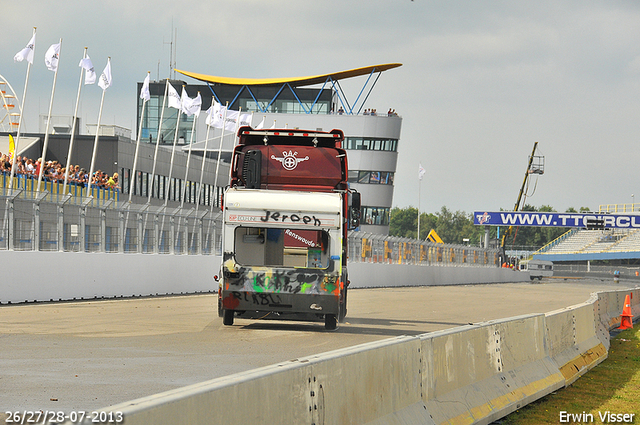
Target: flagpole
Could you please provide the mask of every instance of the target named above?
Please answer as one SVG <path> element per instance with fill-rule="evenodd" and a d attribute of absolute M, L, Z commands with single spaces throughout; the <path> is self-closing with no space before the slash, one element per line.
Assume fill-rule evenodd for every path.
<path fill-rule="evenodd" d="M 48 149 L 49 132 L 52 110 L 53 103 L 58 72 L 59 66 L 59 61 L 54 72 L 54 77 L 52 91 L 51 96 L 46 127 L 45 136 L 41 158 L 42 158 L 38 177 L 37 190 L 38 194 L 40 192 L 40 188 L 44 167 L 46 155 L 47 147 Z M 58 53 L 58 58 L 61 50 L 61 45 L 62 39 L 60 38 L 59 42 L 60 46 L 60 50 Z"/>
<path fill-rule="evenodd" d="M 211 203 L 211 211 L 213 211 L 213 207 L 215 203 L 218 202 L 217 188 L 218 174 L 219 170 L 219 166 L 221 159 L 221 155 L 222 145 L 224 140 L 224 136 L 225 124 L 228 108 L 228 103 L 227 101 L 225 108 L 222 124 L 220 142 L 218 150 L 218 154 L 216 162 L 216 170 L 214 180 L 214 190 L 216 194 L 216 202 L 215 202 Z"/>
<path fill-rule="evenodd" d="M 73 120 L 68 153 L 67 159 L 67 163 L 65 168 L 65 172 L 63 188 L 63 194 L 67 194 L 67 188 L 69 172 L 69 168 L 71 163 L 71 158 L 73 147 L 76 129 L 78 109 L 81 91 L 83 76 L 84 68 L 85 67 L 81 66 L 80 79 L 78 88 Z M 87 58 L 87 52 L 88 48 L 86 46 L 84 49 L 83 59 Z"/>
<path fill-rule="evenodd" d="M 419 164 L 418 175 L 419 179 L 418 200 L 418 210 L 417 231 L 417 239 L 421 241 L 420 232 L 420 210 L 421 204 L 420 200 L 421 192 L 421 181 L 426 171 L 422 166 L 420 162 Z"/>
<path fill-rule="evenodd" d="M 237 143 L 239 139 L 237 136 L 238 130 L 240 126 L 242 108 L 240 107 L 239 106 L 238 117 L 236 121 L 236 124 L 234 132 L 232 136 L 233 136 L 233 148 L 235 148 L 236 144 Z"/>
<path fill-rule="evenodd" d="M 174 164 L 175 153 L 175 149 L 177 144 L 179 128 L 180 121 L 182 113 L 182 107 L 178 111 L 178 115 L 176 125 L 172 150 L 170 162 L 169 179 L 169 184 L 168 188 L 171 193 L 172 181 L 171 179 L 172 175 L 172 171 Z M 165 200 L 164 206 L 167 207 L 169 197 L 167 196 Z M 182 106 L 182 101 L 180 105 Z M 184 86 L 183 89 L 184 91 Z"/>
<path fill-rule="evenodd" d="M 153 192 L 153 187 L 154 183 L 157 160 L 158 149 L 160 140 L 165 107 L 168 88 L 169 80 L 167 79 L 166 81 L 163 101 L 158 131 L 156 141 L 156 145 L 154 155 L 154 160 L 152 169 L 151 182 L 151 188 L 148 195 L 148 203 L 150 203 Z M 131 175 L 131 179 L 135 179 L 135 175 Z M 131 188 L 134 186 L 132 182 Z M 164 195 L 166 196 L 166 191 Z M 133 189 L 131 189 L 132 193 Z"/>
<path fill-rule="evenodd" d="M 92 196 L 91 186 L 97 153 L 97 150 L 99 138 L 101 119 L 106 88 L 104 88 L 102 93 L 98 119 L 96 133 L 94 141 L 94 145 L 93 149 L 91 165 L 90 164 L 89 179 L 87 189 L 88 189 L 87 194 L 88 196 Z M 110 56 L 108 59 L 108 66 L 110 62 Z"/>
<path fill-rule="evenodd" d="M 420 202 L 421 182 L 421 178 L 419 181 L 418 200 L 418 210 L 417 229 L 417 239 L 420 240 L 421 240 L 420 235 Z"/>
<path fill-rule="evenodd" d="M 135 153 L 134 154 L 134 160 L 131 175 L 135 176 L 138 158 L 139 148 L 141 140 L 141 134 L 144 115 L 145 110 L 147 102 L 147 100 L 143 98 L 143 103 L 140 118 L 140 122 L 137 136 Z M 130 178 L 129 198 L 128 201 L 130 205 L 132 201 L 133 187 L 134 179 Z M 148 76 L 150 76 L 150 72 L 148 72 Z M 153 182 L 153 176 L 152 179 Z"/>
<path fill-rule="evenodd" d="M 92 158 L 90 166 L 89 175 L 87 185 L 87 193 L 86 191 L 87 196 L 92 196 L 91 185 L 92 187 L 92 181 L 95 165 L 100 128 L 102 111 L 103 109 L 103 103 L 106 90 L 103 90 L 101 100 L 97 125 L 96 134 L 94 140 L 94 145 L 92 154 Z"/>
<path fill-rule="evenodd" d="M 196 114 L 193 121 L 191 134 L 185 171 L 184 184 L 182 192 L 181 203 L 180 207 L 182 208 L 184 204 L 184 199 L 186 194 L 186 190 L 190 161 L 192 150 L 193 139 L 195 131 L 195 127 L 197 120 L 199 114 Z"/>
<path fill-rule="evenodd" d="M 198 189 L 196 201 L 196 204 L 199 205 L 202 190 L 203 178 L 204 173 L 207 154 L 208 144 L 211 125 L 207 124 L 207 128 L 205 142 L 203 157 L 201 166 L 201 170 Z"/>
<path fill-rule="evenodd" d="M 203 179 L 206 161 L 207 155 L 208 144 L 211 126 L 208 124 L 212 122 L 211 121 L 211 117 L 208 109 L 207 114 L 209 118 L 204 120 L 207 126 L 203 156 L 201 166 L 201 170 L 196 198 L 196 218 L 199 207 L 199 204 L 201 199 L 202 191 Z M 210 109 L 212 112 L 213 102 L 216 100 L 213 100 Z M 195 231 L 196 222 L 194 220 L 194 233 Z M 210 197 L 208 201 L 211 201 Z M 201 242 L 204 243 L 204 241 Z"/>
<path fill-rule="evenodd" d="M 31 66 L 31 62 L 28 61 L 26 76 L 25 84 L 23 92 L 23 96 L 21 101 L 20 112 L 20 118 L 18 123 L 18 127 L 14 144 L 14 154 L 12 160 L 12 164 L 9 183 L 9 189 L 12 189 L 13 184 L 13 180 L 15 176 L 15 170 L 16 158 L 18 154 L 19 150 L 19 141 L 20 137 L 23 118 L 25 101 Z M 32 38 L 36 33 L 36 27 L 33 27 L 33 33 Z M 33 49 L 35 55 L 35 43 Z"/>

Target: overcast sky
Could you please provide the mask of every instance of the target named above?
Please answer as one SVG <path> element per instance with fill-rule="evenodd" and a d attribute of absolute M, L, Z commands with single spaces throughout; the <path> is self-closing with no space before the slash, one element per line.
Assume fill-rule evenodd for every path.
<path fill-rule="evenodd" d="M 22 97 L 27 62 L 14 63 L 13 56 L 26 45 L 37 26 L 36 50 L 26 100 L 26 131 L 38 131 L 37 115 L 47 113 L 54 74 L 44 67 L 44 53 L 51 44 L 63 39 L 53 114 L 72 116 L 80 73 L 78 66 L 85 46 L 99 74 L 111 56 L 113 85 L 106 93 L 102 123 L 135 127 L 136 86 L 150 70 L 152 79 L 168 77 L 172 27 L 177 33 L 177 68 L 216 76 L 258 78 L 308 76 L 397 61 L 404 66 L 383 73 L 365 107 L 383 111 L 394 107 L 403 119 L 393 206 L 418 206 L 418 163 L 428 170 L 421 184 L 420 211 L 437 212 L 442 206 L 467 212 L 513 208 L 524 177 L 528 159 L 535 141 L 546 160 L 545 172 L 526 201 L 535 206 L 550 205 L 560 212 L 570 207 L 597 209 L 600 204 L 640 202 L 640 155 L 637 142 L 640 130 L 640 3 L 636 1 L 523 1 L 329 0 L 310 2 L 297 0 L 155 1 L 150 8 L 144 2 L 127 0 L 46 2 L 26 0 L 3 3 L 3 35 L 0 39 L 0 72 Z M 101 91 L 96 85 L 84 87 L 80 115 L 85 123 L 97 123 Z M 354 101 L 363 79 L 344 84 Z M 184 76 L 186 83 L 198 83 Z"/>

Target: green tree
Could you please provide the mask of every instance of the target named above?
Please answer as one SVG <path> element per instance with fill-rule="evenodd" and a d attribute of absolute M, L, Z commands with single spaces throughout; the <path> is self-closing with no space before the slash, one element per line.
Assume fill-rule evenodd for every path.
<path fill-rule="evenodd" d="M 462 244 L 464 239 L 469 239 L 469 244 L 476 246 L 484 244 L 485 226 L 477 226 L 473 224 L 473 216 L 462 211 L 453 212 L 444 206 L 436 213 L 420 213 L 420 239 L 424 240 L 432 228 L 445 243 Z M 538 248 L 553 240 L 570 229 L 568 228 L 521 226 L 515 226 L 505 242 L 507 248 L 524 246 Z M 396 207 L 391 210 L 390 219 L 390 235 L 394 236 L 416 238 L 418 209 L 412 207 L 401 209 Z M 538 208 L 526 203 L 520 211 L 545 212 L 556 212 L 550 205 L 543 205 Z M 497 238 L 498 227 L 490 226 L 490 238 Z M 509 227 L 500 227 L 499 232 L 502 237 Z M 576 212 L 574 208 L 569 208 L 566 212 Z M 581 212 L 589 209 L 582 207 Z"/>
<path fill-rule="evenodd" d="M 418 212 L 417 208 L 411 207 L 403 209 L 396 207 L 390 211 L 390 227 L 389 234 L 393 236 L 416 238 L 417 226 L 417 220 Z"/>

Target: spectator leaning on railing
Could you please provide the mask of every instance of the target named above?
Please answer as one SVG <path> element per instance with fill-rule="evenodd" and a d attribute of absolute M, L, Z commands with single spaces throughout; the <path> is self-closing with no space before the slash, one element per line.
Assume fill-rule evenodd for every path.
<path fill-rule="evenodd" d="M 19 155 L 16 159 L 16 167 L 15 174 L 18 176 L 25 176 L 31 179 L 37 179 L 41 166 L 42 168 L 44 181 L 59 183 L 64 183 L 66 168 L 57 161 L 51 160 L 42 165 L 42 157 L 35 161 Z M 91 178 L 92 187 L 107 189 L 119 190 L 118 173 L 114 173 L 112 177 L 98 169 Z M 68 184 L 82 187 L 86 187 L 89 177 L 87 171 L 79 165 L 69 165 L 68 180 Z M 8 155 L 0 153 L 0 173 L 8 176 L 11 172 L 11 159 Z"/>

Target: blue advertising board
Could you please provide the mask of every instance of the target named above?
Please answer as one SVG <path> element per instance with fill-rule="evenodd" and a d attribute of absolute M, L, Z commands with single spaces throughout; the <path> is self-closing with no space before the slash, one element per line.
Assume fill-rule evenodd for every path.
<path fill-rule="evenodd" d="M 640 228 L 640 215 L 632 214 L 611 214 L 587 213 L 525 212 L 502 211 L 498 212 L 474 212 L 474 225 L 502 226 L 525 226 L 548 227 L 563 227 L 588 228 L 588 223 L 597 220 L 601 220 L 604 228 L 620 228 L 624 229 L 635 228 Z"/>

